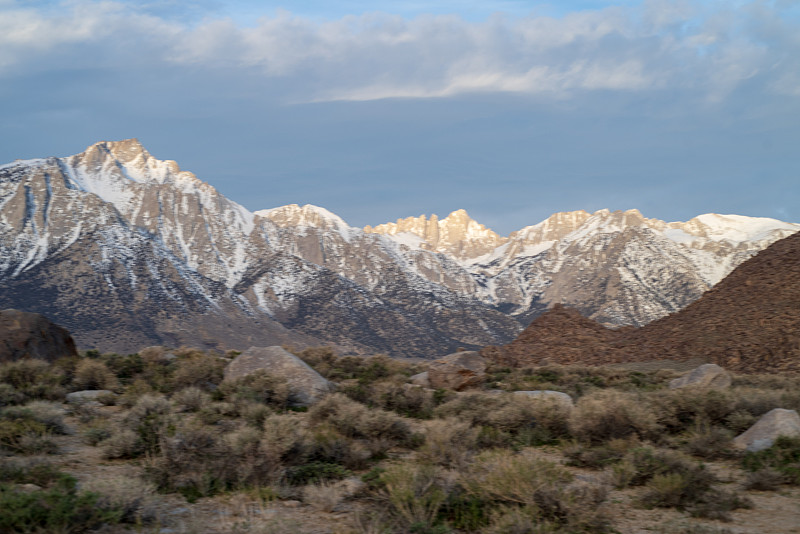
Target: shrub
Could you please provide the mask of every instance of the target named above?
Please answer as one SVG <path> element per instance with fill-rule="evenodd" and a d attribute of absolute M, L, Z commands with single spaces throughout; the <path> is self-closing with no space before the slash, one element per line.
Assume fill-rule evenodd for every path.
<path fill-rule="evenodd" d="M 63 400 L 65 393 L 63 386 L 65 379 L 64 372 L 43 361 L 34 359 L 25 359 L 0 365 L 0 383 L 7 384 L 14 388 L 14 392 L 10 392 L 6 387 L 6 394 L 10 396 L 10 400 L 15 400 L 19 403 L 33 399 L 56 400 Z M 23 395 L 22 399 L 17 395 Z"/>
<path fill-rule="evenodd" d="M 776 491 L 782 484 L 786 482 L 786 477 L 783 473 L 771 468 L 763 468 L 748 473 L 744 485 L 745 489 L 761 491 Z"/>
<path fill-rule="evenodd" d="M 708 459 L 732 457 L 735 453 L 733 449 L 733 435 L 729 430 L 719 427 L 710 427 L 703 425 L 698 428 L 691 433 L 685 446 L 685 450 L 693 455 Z"/>
<path fill-rule="evenodd" d="M 344 436 L 369 440 L 375 443 L 384 443 L 380 448 L 389 447 L 396 445 L 412 445 L 415 439 L 408 424 L 401 418 L 388 412 L 377 409 L 371 409 L 337 393 L 326 397 L 312 407 L 309 412 L 310 421 L 317 423 L 326 421 Z"/>
<path fill-rule="evenodd" d="M 119 385 L 116 377 L 108 367 L 103 362 L 92 359 L 83 359 L 78 364 L 75 370 L 75 375 L 73 379 L 73 387 L 77 390 L 115 390 Z"/>
<path fill-rule="evenodd" d="M 146 449 L 142 440 L 136 432 L 128 429 L 120 429 L 113 432 L 103 442 L 103 457 L 108 459 L 129 458 L 135 458 L 145 453 Z"/>
<path fill-rule="evenodd" d="M 571 434 L 576 438 L 583 441 L 598 443 L 617 438 L 626 438 L 635 436 L 644 439 L 656 436 L 660 429 L 655 413 L 646 405 L 638 395 L 604 390 L 592 393 L 580 399 L 570 415 L 568 424 Z"/>
<path fill-rule="evenodd" d="M 538 457 L 533 450 L 527 449 L 517 453 L 501 450 L 482 453 L 462 477 L 462 484 L 467 492 L 482 502 L 490 503 L 491 507 L 504 506 L 508 509 L 517 509 L 512 515 L 520 513 L 534 519 L 536 523 L 571 532 L 608 532 L 609 523 L 602 505 L 607 493 L 603 487 L 593 487 L 572 483 L 573 476 L 560 465 Z M 496 517 L 492 523 L 503 522 Z"/>
<path fill-rule="evenodd" d="M 155 488 L 150 484 L 138 478 L 123 476 L 114 476 L 110 477 L 93 478 L 86 481 L 83 485 L 84 490 L 98 495 L 97 504 L 101 509 L 111 509 L 119 511 L 119 521 L 132 523 L 139 522 L 149 522 L 156 518 L 155 497 Z"/>
<path fill-rule="evenodd" d="M 735 410 L 735 401 L 730 392 L 710 389 L 694 388 L 684 388 L 684 389 L 655 392 L 650 397 L 651 404 L 657 415 L 658 421 L 668 433 L 680 433 L 701 425 L 722 426 Z"/>
<path fill-rule="evenodd" d="M 306 486 L 303 491 L 303 501 L 312 506 L 314 509 L 326 512 L 333 512 L 346 496 L 346 490 L 339 484 L 322 483 Z"/>
<path fill-rule="evenodd" d="M 676 451 L 646 447 L 640 447 L 631 450 L 626 456 L 619 472 L 626 472 L 631 476 L 626 480 L 617 480 L 619 487 L 644 485 L 657 476 L 675 473 L 684 475 L 696 484 L 695 489 L 706 491 L 716 480 L 713 474 L 706 469 L 704 465 L 693 461 Z"/>
<path fill-rule="evenodd" d="M 615 439 L 596 446 L 588 446 L 576 442 L 571 444 L 563 449 L 564 456 L 568 459 L 567 465 L 581 467 L 596 469 L 600 469 L 619 462 L 624 458 L 626 454 L 636 443 L 635 441 L 619 439 Z"/>
<path fill-rule="evenodd" d="M 75 478 L 62 474 L 52 488 L 25 493 L 16 491 L 11 486 L 0 484 L 0 510 L 4 510 L 0 517 L 0 532 L 55 532 L 64 533 L 83 532 L 104 523 L 117 523 L 121 516 L 119 510 L 98 505 L 98 495 L 90 492 L 77 492 Z"/>
<path fill-rule="evenodd" d="M 211 401 L 211 397 L 207 392 L 195 387 L 188 387 L 181 390 L 174 394 L 172 398 L 173 401 L 178 407 L 182 411 L 196 412 L 208 406 Z"/>
<path fill-rule="evenodd" d="M 50 437 L 50 433 L 67 433 L 67 428 L 63 421 L 63 409 L 58 405 L 44 401 L 33 401 L 24 406 L 11 406 L 0 410 L 0 447 L 15 453 L 26 454 L 47 454 L 57 452 L 57 447 Z"/>
<path fill-rule="evenodd" d="M 172 381 L 171 388 L 175 390 L 193 386 L 208 391 L 215 389 L 222 382 L 225 362 L 219 358 L 194 351 L 184 352 L 176 351 L 176 354 L 187 354 L 177 361 L 175 371 L 172 377 Z"/>
<path fill-rule="evenodd" d="M 340 480 L 352 475 L 352 473 L 339 464 L 324 462 L 313 462 L 288 468 L 285 477 L 287 482 L 292 485 L 301 485 L 319 483 L 332 480 Z"/>
<path fill-rule="evenodd" d="M 0 461 L 0 479 L 3 483 L 24 484 L 34 484 L 43 487 L 48 486 L 59 478 L 61 474 L 52 464 L 39 458 L 10 458 Z"/>
<path fill-rule="evenodd" d="M 466 467 L 468 461 L 477 447 L 478 429 L 471 426 L 468 422 L 454 419 L 428 421 L 425 427 L 425 441 L 418 453 L 418 457 L 423 461 L 446 467 L 461 468 Z"/>
<path fill-rule="evenodd" d="M 743 459 L 743 466 L 746 470 L 755 472 L 767 468 L 775 470 L 782 475 L 785 482 L 791 484 L 800 485 L 800 437 L 779 436 L 770 448 L 760 451 L 746 453 Z"/>
<path fill-rule="evenodd" d="M 265 370 L 260 370 L 233 381 L 227 381 L 222 384 L 217 391 L 218 395 L 230 402 L 243 401 L 262 403 L 282 410 L 288 406 L 290 390 L 286 381 L 270 374 Z"/>
<path fill-rule="evenodd" d="M 439 511 L 448 497 L 439 470 L 431 466 L 402 464 L 398 464 L 389 467 L 381 475 L 381 480 L 384 486 L 382 493 L 383 498 L 388 505 L 389 512 L 404 529 L 409 532 L 425 532 L 437 526 Z"/>
<path fill-rule="evenodd" d="M 123 422 L 126 428 L 135 431 L 146 453 L 155 453 L 160 450 L 161 442 L 164 438 L 169 427 L 173 422 L 171 416 L 171 406 L 168 400 L 164 397 L 152 395 L 144 395 L 139 398 L 134 406 L 126 415 Z"/>

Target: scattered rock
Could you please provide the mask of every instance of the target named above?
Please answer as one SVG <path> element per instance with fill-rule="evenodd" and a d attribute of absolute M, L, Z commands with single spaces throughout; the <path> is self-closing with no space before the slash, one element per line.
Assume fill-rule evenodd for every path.
<path fill-rule="evenodd" d="M 669 389 L 675 389 L 687 387 L 693 387 L 713 389 L 724 389 L 730 387 L 732 379 L 730 374 L 717 364 L 704 364 L 684 375 L 671 381 L 669 385 Z"/>
<path fill-rule="evenodd" d="M 517 391 L 513 392 L 514 395 L 525 396 L 531 398 L 555 402 L 571 409 L 574 405 L 573 400 L 568 394 L 561 392 L 549 390 L 535 390 L 533 391 Z"/>
<path fill-rule="evenodd" d="M 424 372 L 411 376 L 409 379 L 410 383 L 414 385 L 420 386 L 426 388 L 431 388 L 428 372 Z"/>
<path fill-rule="evenodd" d="M 432 388 L 446 388 L 458 391 L 482 384 L 486 376 L 486 361 L 475 351 L 465 351 L 451 354 L 431 363 L 428 370 L 428 379 Z"/>
<path fill-rule="evenodd" d="M 800 436 L 800 417 L 796 411 L 777 408 L 765 414 L 749 429 L 734 439 L 734 446 L 752 452 L 756 452 L 771 447 L 778 436 Z"/>
<path fill-rule="evenodd" d="M 77 356 L 75 342 L 67 330 L 53 323 L 40 314 L 30 313 L 12 309 L 0 310 L 0 363 L 19 360 L 26 357 L 52 361 L 65 356 Z"/>
<path fill-rule="evenodd" d="M 66 395 L 66 402 L 70 404 L 84 404 L 88 402 L 98 402 L 98 404 L 102 404 L 102 398 L 108 396 L 114 396 L 113 392 L 109 390 L 84 390 L 82 391 L 73 392 Z"/>
<path fill-rule="evenodd" d="M 289 508 L 298 508 L 302 506 L 302 502 L 295 500 L 286 500 L 281 503 L 284 507 Z"/>
<path fill-rule="evenodd" d="M 225 381 L 236 380 L 259 370 L 265 370 L 275 377 L 285 380 L 290 390 L 290 402 L 297 406 L 308 406 L 315 403 L 326 394 L 333 390 L 334 385 L 328 381 L 299 358 L 278 346 L 270 347 L 252 347 L 238 356 L 224 369 Z"/>

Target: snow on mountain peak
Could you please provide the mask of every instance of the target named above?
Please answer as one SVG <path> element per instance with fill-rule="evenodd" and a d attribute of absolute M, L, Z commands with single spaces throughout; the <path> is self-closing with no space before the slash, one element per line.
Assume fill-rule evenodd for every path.
<path fill-rule="evenodd" d="M 324 208 L 309 204 L 300 206 L 296 203 L 275 208 L 255 211 L 254 215 L 270 220 L 280 227 L 309 227 L 336 231 L 348 240 L 359 230 L 349 226 L 342 218 Z"/>

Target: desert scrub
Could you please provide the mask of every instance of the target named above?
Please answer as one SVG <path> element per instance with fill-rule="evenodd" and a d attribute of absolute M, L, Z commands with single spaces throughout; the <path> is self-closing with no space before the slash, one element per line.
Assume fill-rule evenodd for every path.
<path fill-rule="evenodd" d="M 170 390 L 176 390 L 193 386 L 208 391 L 213 391 L 222 381 L 226 361 L 216 356 L 196 351 L 189 351 L 185 352 L 175 351 L 179 356 L 175 364 L 175 370 L 171 377 Z"/>
<path fill-rule="evenodd" d="M 643 400 L 640 394 L 627 393 L 611 390 L 601 390 L 582 397 L 570 414 L 568 423 L 570 432 L 577 440 L 595 443 L 600 443 L 617 438 L 637 437 L 641 439 L 647 439 L 657 436 L 661 428 L 654 412 Z"/>
<path fill-rule="evenodd" d="M 573 442 L 566 445 L 563 449 L 563 453 L 567 460 L 567 465 L 595 469 L 601 469 L 613 464 L 615 464 L 623 460 L 628 451 L 640 445 L 635 439 L 614 439 L 604 443 L 593 446 L 578 442 Z"/>
<path fill-rule="evenodd" d="M 78 491 L 76 481 L 73 477 L 61 474 L 48 488 L 24 493 L 7 484 L 0 484 L 0 532 L 47 532 L 70 533 L 82 532 L 99 526 L 104 523 L 117 523 L 123 518 L 120 510 L 113 506 L 105 506 L 98 503 L 99 497 L 96 493 Z"/>
<path fill-rule="evenodd" d="M 0 365 L 0 384 L 6 385 L 1 404 L 20 404 L 32 399 L 55 400 L 63 400 L 66 391 L 63 386 L 66 381 L 66 375 L 62 370 L 44 361 L 32 359 L 25 359 Z"/>
<path fill-rule="evenodd" d="M 477 448 L 479 430 L 466 421 L 451 418 L 434 420 L 425 422 L 425 441 L 418 451 L 418 458 L 424 462 L 452 468 L 465 468 Z"/>
<path fill-rule="evenodd" d="M 700 425 L 724 426 L 727 420 L 735 410 L 736 405 L 732 392 L 698 388 L 684 388 L 680 389 L 656 392 L 649 395 L 647 399 L 652 407 L 661 425 L 668 433 L 675 434 L 691 430 Z"/>
<path fill-rule="evenodd" d="M 6 407 L 0 411 L 0 448 L 18 454 L 46 454 L 55 453 L 58 449 L 54 441 L 49 437 L 53 434 L 63 434 L 68 432 L 63 420 L 63 409 L 58 405 L 44 401 L 34 401 L 24 406 Z"/>
<path fill-rule="evenodd" d="M 733 434 L 730 430 L 720 427 L 699 424 L 696 429 L 688 434 L 686 442 L 683 449 L 690 454 L 707 459 L 713 459 L 728 458 L 736 455 L 736 451 L 733 448 Z"/>
<path fill-rule="evenodd" d="M 435 532 L 434 528 L 442 525 L 442 521 L 439 517 L 439 512 L 447 498 L 447 484 L 442 470 L 429 465 L 421 465 L 406 463 L 391 465 L 379 476 L 383 487 L 380 494 L 390 514 L 403 532 Z"/>
<path fill-rule="evenodd" d="M 650 391 L 663 388 L 666 380 L 673 377 L 674 373 L 662 371 L 640 372 L 610 367 L 578 366 L 547 365 L 543 366 L 516 369 L 500 368 L 489 368 L 490 381 L 500 381 L 508 390 L 555 390 L 567 393 L 576 398 L 598 389 L 606 389 L 610 388 L 628 391 Z"/>
<path fill-rule="evenodd" d="M 114 510 L 118 512 L 120 521 L 127 523 L 148 523 L 156 518 L 156 512 L 155 487 L 138 477 L 119 476 L 115 476 L 89 479 L 82 486 L 82 490 L 98 495 L 96 505 L 101 509 Z"/>
<path fill-rule="evenodd" d="M 290 392 L 289 387 L 285 380 L 275 377 L 265 370 L 258 370 L 248 375 L 232 381 L 224 381 L 214 393 L 215 398 L 222 399 L 232 403 L 243 402 L 252 402 L 265 404 L 279 410 L 288 408 Z"/>
<path fill-rule="evenodd" d="M 338 393 L 326 397 L 312 407 L 309 411 L 309 419 L 313 423 L 327 422 L 344 436 L 367 440 L 381 449 L 385 450 L 394 446 L 410 446 L 419 444 L 419 438 L 413 434 L 407 422 L 397 415 L 378 409 L 371 409 Z"/>
<path fill-rule="evenodd" d="M 75 373 L 72 382 L 72 388 L 75 390 L 114 390 L 118 388 L 119 384 L 116 375 L 101 361 L 89 358 L 80 360 L 75 369 Z"/>
<path fill-rule="evenodd" d="M 434 412 L 437 417 L 444 418 L 450 417 L 466 421 L 482 430 L 477 441 L 480 447 L 510 446 L 519 446 L 548 443 L 566 436 L 567 428 L 568 408 L 547 399 L 538 399 L 507 394 L 497 394 L 482 392 L 473 392 L 460 395 L 454 399 L 439 406 Z"/>
<path fill-rule="evenodd" d="M 609 524 L 602 504 L 606 498 L 607 491 L 601 486 L 591 486 L 574 483 L 572 474 L 559 465 L 539 457 L 534 449 L 525 449 L 517 453 L 503 450 L 489 451 L 480 454 L 461 477 L 459 483 L 467 493 L 488 510 L 504 510 L 503 516 L 492 519 L 495 524 L 506 522 L 509 514 L 519 514 L 542 527 L 547 526 L 554 531 L 575 532 L 608 532 Z"/>
<path fill-rule="evenodd" d="M 769 469 L 780 474 L 784 483 L 800 485 L 800 437 L 779 436 L 770 448 L 757 452 L 747 452 L 742 461 L 742 465 L 745 470 L 752 472 L 758 472 L 762 470 Z"/>

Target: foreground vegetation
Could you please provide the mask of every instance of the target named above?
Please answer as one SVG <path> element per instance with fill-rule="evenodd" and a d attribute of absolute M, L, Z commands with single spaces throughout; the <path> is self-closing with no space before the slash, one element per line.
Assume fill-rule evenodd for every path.
<path fill-rule="evenodd" d="M 408 378 L 426 366 L 382 357 L 338 357 L 326 348 L 310 349 L 297 354 L 339 388 L 308 410 L 291 407 L 286 384 L 264 372 L 223 384 L 223 368 L 235 352 L 224 356 L 187 349 L 172 351 L 150 347 L 135 355 L 86 353 L 83 357 L 48 363 L 29 359 L 0 365 L 0 532 L 80 532 L 114 524 L 140 529 L 160 523 L 155 493 L 183 496 L 190 504 L 215 495 L 244 495 L 258 501 L 298 500 L 321 514 L 340 509 L 349 512 L 351 533 L 594 533 L 617 532 L 608 504 L 610 492 L 631 487 L 636 508 L 672 508 L 691 516 L 727 521 L 733 511 L 751 506 L 747 490 L 773 491 L 800 484 L 800 439 L 781 439 L 769 450 L 747 455 L 732 449 L 732 438 L 774 407 L 800 410 L 800 378 L 789 376 L 737 376 L 731 390 L 667 390 L 665 384 L 677 375 L 670 371 L 639 372 L 619 369 L 551 366 L 517 369 L 493 368 L 483 390 L 460 393 L 408 385 Z M 138 475 L 76 482 L 80 475 L 59 470 L 59 436 L 72 433 L 97 450 L 106 462 L 136 466 Z M 576 401 L 574 408 L 509 392 L 542 389 L 566 392 Z M 726 484 L 706 463 L 724 461 L 748 474 L 743 485 Z M 110 390 L 87 403 L 64 404 L 66 393 L 84 390 Z M 277 529 L 251 520 L 229 530 L 241 532 L 289 532 L 286 524 Z"/>

